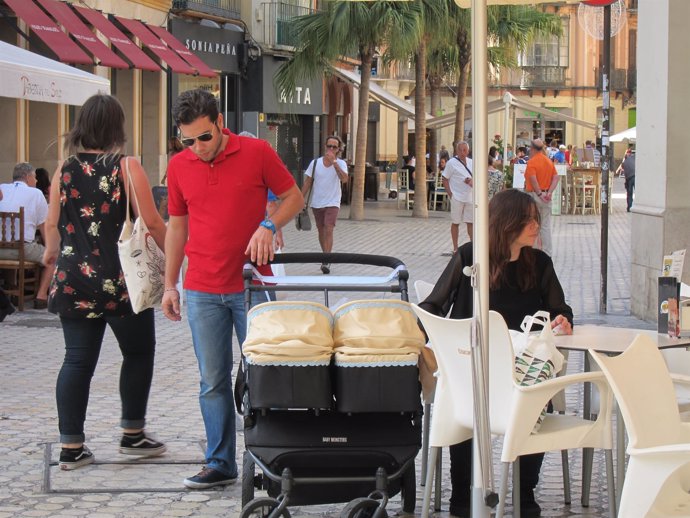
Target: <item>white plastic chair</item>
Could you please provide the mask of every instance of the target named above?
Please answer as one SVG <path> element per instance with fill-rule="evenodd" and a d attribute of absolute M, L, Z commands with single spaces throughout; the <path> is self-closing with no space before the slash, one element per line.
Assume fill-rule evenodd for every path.
<path fill-rule="evenodd" d="M 676 516 L 690 517 L 690 425 L 681 422 L 672 381 L 661 354 L 654 342 L 647 336 L 639 335 L 622 355 L 610 358 L 592 351 L 592 356 L 606 376 L 616 397 L 629 437 L 628 453 L 630 457 L 621 496 L 619 516 L 623 518 L 666 518 Z"/>
<path fill-rule="evenodd" d="M 425 397 L 424 402 L 423 433 L 422 448 L 421 453 L 422 457 L 422 461 L 420 477 L 421 480 L 420 485 L 424 486 L 426 482 L 427 477 L 429 446 L 429 437 L 431 413 L 432 404 Z M 424 301 L 429 295 L 433 289 L 434 285 L 426 281 L 420 280 L 416 280 L 414 286 L 418 303 Z M 437 457 L 437 462 L 435 468 L 437 471 L 435 499 L 434 508 L 436 511 L 440 511 L 440 496 L 441 483 L 439 474 L 442 464 L 441 451 L 439 451 Z"/>
<path fill-rule="evenodd" d="M 557 450 L 597 447 L 606 449 L 609 486 L 613 494 L 613 472 L 611 414 L 612 396 L 602 373 L 585 373 L 563 376 L 530 386 L 520 386 L 515 381 L 514 355 L 508 328 L 500 314 L 491 311 L 489 315 L 490 335 L 489 358 L 489 410 L 491 430 L 493 435 L 504 435 L 502 458 L 503 465 L 497 518 L 501 518 L 504 513 L 510 465 L 521 455 Z M 430 465 L 434 464 L 438 448 L 462 442 L 472 436 L 473 410 L 471 358 L 470 353 L 470 319 L 456 320 L 437 317 L 414 305 L 414 310 L 420 319 L 429 337 L 439 365 L 439 371 L 430 432 Z M 532 433 L 539 414 L 551 398 L 568 385 L 594 382 L 601 392 L 602 407 L 596 422 L 572 416 L 548 414 L 537 433 Z M 422 515 L 428 517 L 431 485 L 433 474 L 428 472 Z M 517 476 L 513 486 L 514 517 L 519 518 L 519 480 Z M 611 497 L 611 516 L 615 516 L 615 498 Z"/>
<path fill-rule="evenodd" d="M 406 210 L 410 210 L 412 206 L 413 202 L 414 194 L 414 190 L 409 188 L 409 171 L 406 167 L 397 172 L 398 173 L 397 188 L 398 186 L 397 195 L 397 207 L 399 210 L 402 200 L 402 196 L 405 195 L 405 206 Z"/>
<path fill-rule="evenodd" d="M 430 199 L 429 209 L 435 211 L 438 209 L 438 204 L 441 203 L 441 210 L 447 210 L 449 203 L 448 193 L 446 191 L 442 179 L 442 175 L 438 173 L 435 180 L 434 185 L 434 190 L 431 194 Z"/>

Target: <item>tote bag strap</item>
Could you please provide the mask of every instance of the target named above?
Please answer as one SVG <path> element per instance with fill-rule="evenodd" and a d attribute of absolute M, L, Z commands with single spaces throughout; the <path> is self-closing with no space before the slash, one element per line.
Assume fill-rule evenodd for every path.
<path fill-rule="evenodd" d="M 309 206 L 311 199 L 315 183 L 315 170 L 318 159 L 318 157 L 313 160 L 312 173 L 312 184 L 310 188 L 305 206 L 306 210 Z"/>
<path fill-rule="evenodd" d="M 124 158 L 125 167 L 124 168 L 126 178 L 124 184 L 125 182 L 125 191 L 127 200 L 126 213 L 126 217 L 127 221 L 131 221 L 130 210 L 130 206 L 131 198 L 129 193 L 130 187 L 133 194 L 134 200 L 138 214 L 141 216 L 141 212 L 139 207 L 138 198 L 134 184 L 130 174 L 129 165 L 129 156 Z"/>

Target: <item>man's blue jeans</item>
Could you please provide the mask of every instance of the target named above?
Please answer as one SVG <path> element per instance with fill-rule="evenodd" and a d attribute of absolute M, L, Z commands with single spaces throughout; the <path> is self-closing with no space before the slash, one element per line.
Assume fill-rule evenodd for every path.
<path fill-rule="evenodd" d="M 236 477 L 238 472 L 235 456 L 236 441 L 234 400 L 231 374 L 233 366 L 232 343 L 232 331 L 234 327 L 240 346 L 244 341 L 246 334 L 246 313 L 244 305 L 244 293 L 214 294 L 189 290 L 185 290 L 188 310 L 188 318 L 200 372 L 200 407 L 206 430 L 207 441 L 206 462 L 208 467 L 215 469 L 230 477 Z"/>

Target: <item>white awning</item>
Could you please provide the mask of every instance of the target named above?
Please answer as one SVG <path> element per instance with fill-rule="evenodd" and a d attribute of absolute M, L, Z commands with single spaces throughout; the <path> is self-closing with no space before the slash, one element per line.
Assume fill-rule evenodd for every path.
<path fill-rule="evenodd" d="M 75 105 L 81 105 L 91 96 L 98 93 L 110 93 L 110 81 L 106 79 L 34 53 L 7 43 L 0 41 L 0 96 L 35 101 Z"/>
<path fill-rule="evenodd" d="M 403 115 L 407 115 L 410 118 L 414 118 L 415 114 L 414 105 L 388 91 L 372 81 L 370 83 L 369 94 L 370 98 Z M 360 89 L 361 76 L 355 72 L 337 67 L 333 67 L 333 71 L 341 78 L 350 83 L 356 88 Z M 432 120 L 431 115 L 426 114 L 427 120 Z"/>
<path fill-rule="evenodd" d="M 636 127 L 633 127 L 613 135 L 608 139 L 612 142 L 621 142 L 624 140 L 636 140 Z"/>
<path fill-rule="evenodd" d="M 586 121 L 558 112 L 553 111 L 541 106 L 534 105 L 514 96 L 508 92 L 506 92 L 503 97 L 503 103 L 509 102 L 512 106 L 543 115 L 547 120 L 558 120 L 568 122 L 592 129 L 597 129 L 597 125 L 594 123 Z"/>
<path fill-rule="evenodd" d="M 544 3 L 550 0 L 487 0 L 486 5 L 529 5 L 539 3 Z M 455 4 L 462 8 L 471 8 L 471 0 L 455 0 Z M 561 0 L 561 2 L 565 1 L 565 3 L 577 3 L 581 0 Z"/>
<path fill-rule="evenodd" d="M 427 129 L 437 129 L 449 126 L 454 125 L 456 121 L 456 115 L 454 111 L 453 112 L 439 116 L 427 121 Z M 505 110 L 505 105 L 502 99 L 488 102 L 488 113 L 490 114 Z M 471 104 L 466 104 L 465 120 L 471 120 L 472 116 Z"/>

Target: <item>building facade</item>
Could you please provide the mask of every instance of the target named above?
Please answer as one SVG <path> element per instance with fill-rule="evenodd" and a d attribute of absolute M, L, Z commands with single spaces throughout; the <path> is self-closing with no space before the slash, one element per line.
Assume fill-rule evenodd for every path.
<path fill-rule="evenodd" d="M 0 39 L 38 54 L 61 61 L 110 80 L 111 91 L 122 103 L 126 114 L 127 152 L 140 158 L 152 182 L 156 184 L 164 171 L 167 158 L 167 112 L 168 100 L 167 75 L 161 58 L 140 41 L 138 35 L 157 39 L 148 27 L 165 27 L 171 2 L 167 0 L 116 1 L 98 0 L 75 3 L 73 10 L 69 5 L 67 13 L 57 10 L 71 3 L 56 6 L 49 2 L 29 0 L 18 3 L 7 1 L 0 4 L 0 8 L 7 22 L 0 27 Z M 0 97 L 0 114 L 10 127 L 16 127 L 16 132 L 9 132 L 0 147 L 0 180 L 9 180 L 15 162 L 30 161 L 35 167 L 44 167 L 52 172 L 65 158 L 60 137 L 68 131 L 80 107 Z M 111 66 L 105 66 L 101 56 L 83 41 L 96 38 L 116 55 Z M 66 39 L 65 48 L 47 45 L 40 33 L 41 28 Z M 68 44 L 76 47 L 75 53 L 86 58 L 76 63 L 63 53 Z M 197 73 L 191 66 L 183 62 L 190 72 Z M 89 32 L 75 33 L 74 28 Z M 176 53 L 175 58 L 182 60 Z"/>

